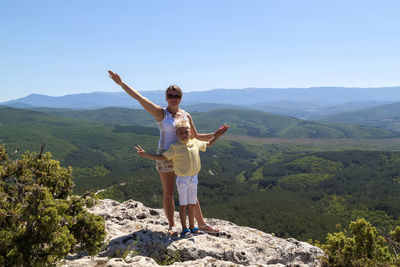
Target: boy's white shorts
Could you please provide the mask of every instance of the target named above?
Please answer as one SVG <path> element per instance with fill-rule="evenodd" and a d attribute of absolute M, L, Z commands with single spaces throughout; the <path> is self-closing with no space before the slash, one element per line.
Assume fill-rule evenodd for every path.
<path fill-rule="evenodd" d="M 176 181 L 177 188 L 179 196 L 179 205 L 183 206 L 184 205 L 192 204 L 196 204 L 197 194 L 197 174 L 194 176 L 177 176 Z"/>

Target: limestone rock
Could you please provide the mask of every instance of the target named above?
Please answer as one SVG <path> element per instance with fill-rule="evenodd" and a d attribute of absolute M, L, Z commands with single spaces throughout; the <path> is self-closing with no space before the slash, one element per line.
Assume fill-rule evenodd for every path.
<path fill-rule="evenodd" d="M 90 210 L 94 213 L 106 218 L 107 243 L 102 251 L 94 257 L 83 255 L 71 255 L 60 265 L 65 267 L 86 266 L 107 266 L 111 267 L 134 266 L 156 266 L 160 263 L 168 263 L 172 266 L 313 266 L 320 266 L 320 257 L 324 255 L 322 250 L 307 243 L 298 241 L 292 238 L 282 239 L 252 228 L 239 226 L 227 221 L 215 219 L 207 219 L 207 224 L 220 228 L 220 233 L 216 235 L 205 234 L 193 236 L 189 238 L 172 237 L 167 235 L 168 224 L 162 209 L 151 209 L 137 201 L 131 200 L 121 203 L 105 198 Z M 175 222 L 179 224 L 179 214 L 175 211 Z"/>

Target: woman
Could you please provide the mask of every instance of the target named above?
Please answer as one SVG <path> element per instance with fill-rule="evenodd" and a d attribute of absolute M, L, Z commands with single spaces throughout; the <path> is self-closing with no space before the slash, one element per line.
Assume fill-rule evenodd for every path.
<path fill-rule="evenodd" d="M 172 85 L 166 89 L 166 99 L 168 106 L 164 108 L 155 104 L 143 96 L 136 90 L 124 83 L 118 74 L 109 70 L 109 76 L 112 80 L 123 88 L 128 94 L 139 102 L 143 107 L 147 111 L 156 119 L 160 130 L 160 136 L 158 153 L 167 150 L 170 144 L 178 141 L 175 131 L 173 123 L 175 119 L 187 119 L 191 127 L 191 138 L 196 138 L 203 141 L 207 141 L 218 132 L 222 135 L 230 126 L 224 125 L 213 133 L 205 134 L 199 134 L 194 125 L 190 114 L 179 108 L 182 96 L 182 91 L 178 86 Z M 173 235 L 179 234 L 175 227 L 174 216 L 175 207 L 174 202 L 174 196 L 175 174 L 173 168 L 172 161 L 157 161 L 156 168 L 160 176 L 163 188 L 163 208 L 169 224 L 168 234 Z M 196 200 L 195 218 L 198 223 L 199 229 L 205 232 L 218 234 L 219 230 L 206 224 L 204 220 L 199 202 Z"/>

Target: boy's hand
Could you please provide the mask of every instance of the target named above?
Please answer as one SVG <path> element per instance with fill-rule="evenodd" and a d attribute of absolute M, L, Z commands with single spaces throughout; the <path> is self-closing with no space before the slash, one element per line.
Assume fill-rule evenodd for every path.
<path fill-rule="evenodd" d="M 137 145 L 134 147 L 139 155 L 143 157 L 145 152 L 140 146 L 141 145 Z"/>

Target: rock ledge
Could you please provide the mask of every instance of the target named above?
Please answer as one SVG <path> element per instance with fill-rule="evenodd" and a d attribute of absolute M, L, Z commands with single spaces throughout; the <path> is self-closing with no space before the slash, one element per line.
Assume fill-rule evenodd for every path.
<path fill-rule="evenodd" d="M 82 255 L 71 255 L 61 263 L 63 267 L 88 266 L 107 266 L 111 267 L 134 266 L 158 266 L 158 262 L 168 263 L 172 266 L 276 266 L 321 266 L 320 257 L 324 254 L 322 250 L 305 242 L 301 242 L 291 238 L 285 240 L 252 228 L 239 226 L 228 221 L 213 219 L 207 219 L 208 224 L 217 226 L 221 231 L 218 236 L 205 234 L 183 239 L 176 237 L 171 237 L 166 234 L 167 225 L 163 210 L 149 208 L 137 201 L 131 200 L 121 203 L 105 198 L 90 210 L 106 219 L 107 243 L 103 251 L 93 257 Z M 179 223 L 179 214 L 175 211 L 175 221 Z"/>

